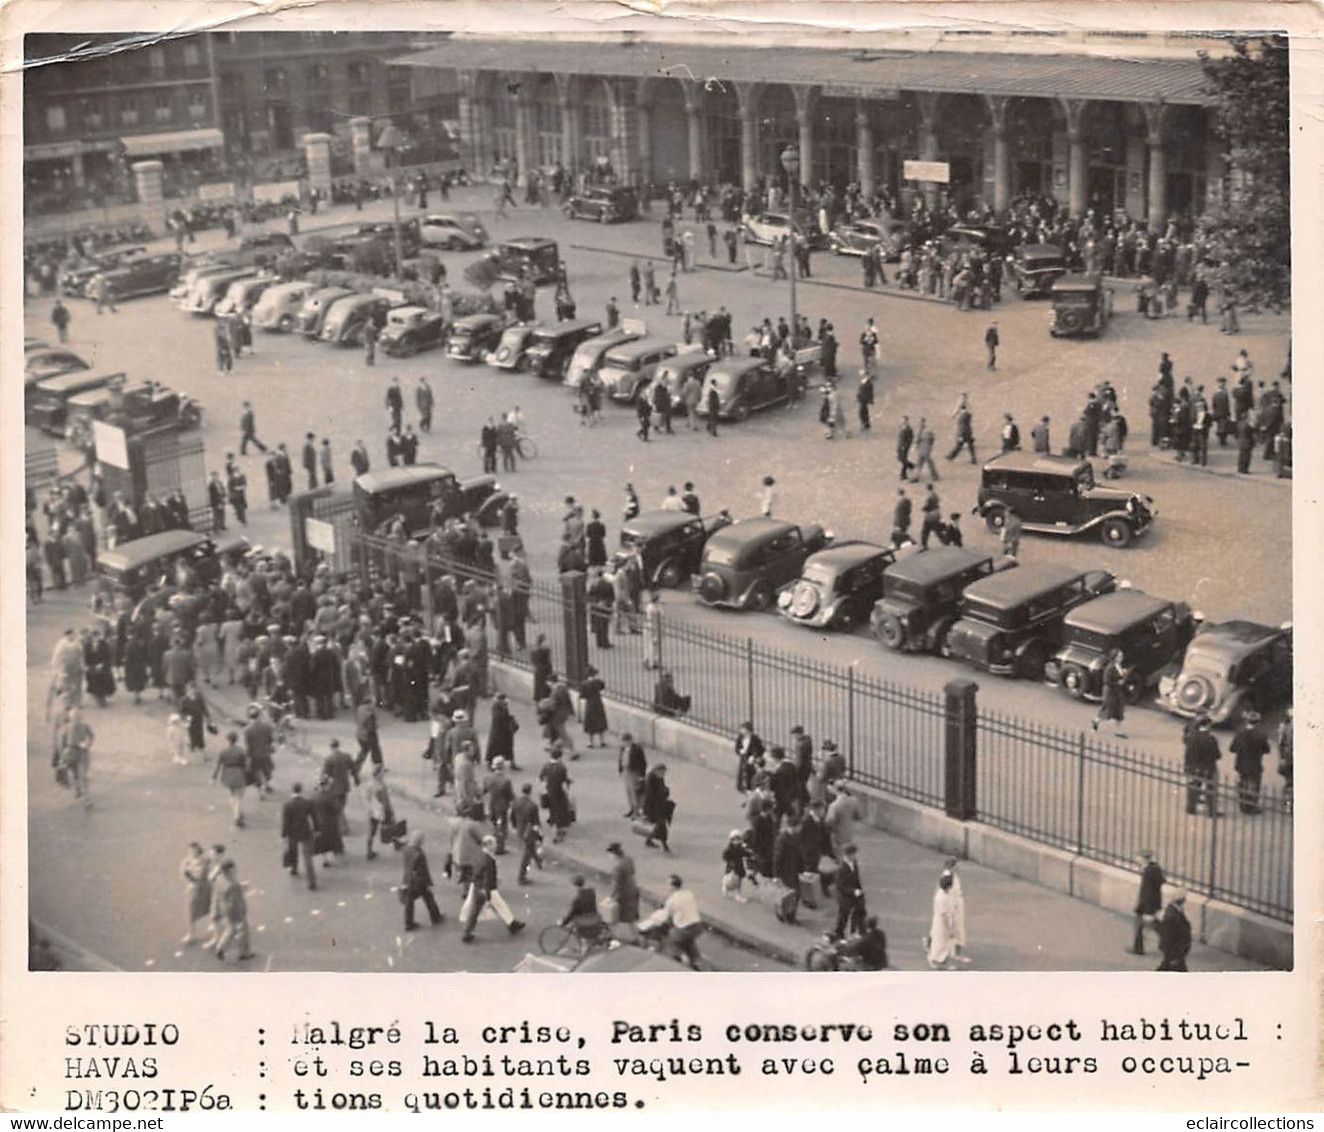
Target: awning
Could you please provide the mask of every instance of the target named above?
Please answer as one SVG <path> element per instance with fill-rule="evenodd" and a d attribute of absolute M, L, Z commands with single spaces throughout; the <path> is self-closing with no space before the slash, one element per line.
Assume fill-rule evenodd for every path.
<path fill-rule="evenodd" d="M 127 157 L 138 157 L 204 149 L 221 148 L 224 144 L 224 135 L 220 129 L 202 129 L 127 136 L 122 139 Z"/>

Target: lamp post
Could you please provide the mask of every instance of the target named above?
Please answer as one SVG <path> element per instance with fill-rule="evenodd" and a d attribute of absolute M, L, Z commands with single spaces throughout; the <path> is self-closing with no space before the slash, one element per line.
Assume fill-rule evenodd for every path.
<path fill-rule="evenodd" d="M 401 225 L 397 178 L 398 174 L 398 152 L 404 141 L 402 132 L 392 123 L 388 123 L 379 134 L 377 144 L 379 148 L 387 151 L 394 213 L 393 242 L 394 246 L 395 276 L 398 281 L 402 276 Z"/>
<path fill-rule="evenodd" d="M 793 145 L 789 145 L 780 153 L 780 162 L 787 176 L 788 184 L 790 226 L 787 240 L 788 270 L 790 286 L 791 338 L 793 348 L 796 341 L 798 328 L 796 284 L 796 247 L 795 243 L 796 223 L 796 207 L 800 158 L 797 148 Z"/>

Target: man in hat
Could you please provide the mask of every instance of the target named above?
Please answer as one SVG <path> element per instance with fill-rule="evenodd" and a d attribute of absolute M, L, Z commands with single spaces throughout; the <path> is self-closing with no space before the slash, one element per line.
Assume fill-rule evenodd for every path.
<path fill-rule="evenodd" d="M 610 895 L 616 906 L 617 921 L 623 923 L 633 923 L 639 919 L 639 905 L 640 893 L 637 881 L 634 860 L 624 851 L 620 842 L 614 841 L 607 846 L 607 851 L 614 859 L 611 871 L 612 886 Z"/>
<path fill-rule="evenodd" d="M 1217 765 L 1221 755 L 1217 740 L 1211 732 L 1211 721 L 1207 714 L 1201 713 L 1186 727 L 1184 735 L 1184 770 L 1188 780 L 1186 795 L 1186 813 L 1192 815 L 1197 814 L 1202 803 L 1206 804 L 1208 814 L 1211 818 L 1218 815 L 1217 783 Z"/>
<path fill-rule="evenodd" d="M 342 836 L 350 833 L 345 813 L 345 808 L 350 789 L 351 778 L 355 787 L 360 786 L 360 778 L 355 761 L 347 752 L 341 749 L 339 740 L 333 738 L 329 742 L 329 752 L 322 765 L 322 775 L 328 782 L 328 792 L 335 801 L 341 827 Z"/>
<path fill-rule="evenodd" d="M 1189 970 L 1186 961 L 1192 945 L 1192 932 L 1191 925 L 1183 910 L 1187 896 L 1186 891 L 1180 888 L 1175 891 L 1158 924 L 1159 944 L 1162 960 L 1157 971 L 1185 972 Z"/>
<path fill-rule="evenodd" d="M 418 926 L 415 917 L 415 901 L 423 899 L 433 925 L 441 924 L 443 918 L 432 892 L 433 884 L 426 855 L 423 849 L 424 835 L 422 831 L 416 831 L 410 836 L 402 857 L 403 874 L 400 895 L 404 910 L 404 927 L 406 931 L 416 930 Z"/>
<path fill-rule="evenodd" d="M 275 730 L 257 704 L 250 704 L 247 710 L 248 722 L 244 729 L 243 736 L 251 770 L 255 779 L 255 784 L 262 793 L 268 794 L 272 793 L 271 781 L 274 774 L 273 754 L 275 743 Z"/>
<path fill-rule="evenodd" d="M 356 738 L 359 744 L 359 752 L 354 764 L 356 771 L 360 771 L 366 759 L 371 758 L 375 770 L 384 765 L 378 730 L 378 721 L 375 707 L 370 696 L 364 695 L 356 706 Z"/>
<path fill-rule="evenodd" d="M 1140 880 L 1138 897 L 1134 912 L 1134 926 L 1133 943 L 1129 953 L 1137 955 L 1144 955 L 1144 927 L 1149 920 L 1157 923 L 1158 915 L 1162 909 L 1162 893 L 1166 878 L 1163 871 L 1154 858 L 1153 849 L 1143 849 L 1139 855 L 1144 863 Z"/>
<path fill-rule="evenodd" d="M 498 889 L 497 863 L 495 857 L 497 843 L 494 835 L 483 836 L 481 859 L 476 869 L 461 911 L 463 929 L 462 942 L 473 943 L 476 923 L 483 906 L 490 903 L 506 926 L 509 934 L 514 935 L 523 929 L 526 924 L 516 919 Z"/>
<path fill-rule="evenodd" d="M 496 855 L 504 855 L 506 851 L 506 842 L 509 825 L 509 812 L 515 797 L 513 787 L 506 773 L 506 759 L 498 756 L 492 760 L 491 770 L 482 783 L 482 790 L 486 803 L 486 808 L 496 841 Z"/>
<path fill-rule="evenodd" d="M 843 939 L 848 931 L 854 934 L 863 930 L 865 914 L 865 896 L 857 856 L 857 847 L 852 843 L 844 846 L 841 853 L 841 862 L 834 877 L 838 898 L 838 913 L 833 935 L 837 939 Z"/>
<path fill-rule="evenodd" d="M 765 749 L 762 739 L 756 734 L 752 721 L 747 721 L 742 724 L 734 742 L 737 761 L 736 790 L 742 793 L 747 792 L 752 784 L 754 773 L 761 764 Z"/>
<path fill-rule="evenodd" d="M 642 792 L 648 768 L 646 755 L 642 746 L 634 738 L 629 731 L 621 736 L 621 745 L 618 757 L 618 772 L 622 780 L 628 807 L 624 817 L 629 818 L 638 816 L 642 811 Z"/>
<path fill-rule="evenodd" d="M 291 798 L 282 806 L 281 825 L 281 835 L 287 843 L 285 862 L 292 876 L 298 876 L 299 858 L 303 860 L 308 890 L 317 890 L 314 862 L 315 835 L 317 831 L 315 807 L 303 794 L 302 782 L 294 782 L 291 787 Z"/>
<path fill-rule="evenodd" d="M 1238 798 L 1240 811 L 1244 814 L 1253 815 L 1262 812 L 1259 799 L 1263 773 L 1263 760 L 1270 750 L 1269 740 L 1260 724 L 1261 716 L 1253 710 L 1247 709 L 1241 712 L 1241 723 L 1230 744 L 1230 749 L 1235 757 L 1235 767 L 1238 777 Z"/>

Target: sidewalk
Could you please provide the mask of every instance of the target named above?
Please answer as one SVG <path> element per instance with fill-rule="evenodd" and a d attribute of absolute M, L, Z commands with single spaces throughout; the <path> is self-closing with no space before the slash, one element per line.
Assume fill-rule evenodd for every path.
<path fill-rule="evenodd" d="M 818 910 L 800 908 L 801 927 L 778 923 L 771 909 L 753 899 L 743 905 L 722 897 L 720 854 L 732 829 L 745 829 L 742 800 L 729 777 L 697 764 L 669 759 L 667 777 L 677 809 L 669 856 L 645 846 L 622 816 L 626 800 L 616 770 L 618 733 L 609 734 L 607 749 L 587 751 L 575 729 L 580 759 L 567 762 L 579 820 L 559 846 L 546 841 L 544 850 L 569 866 L 605 878 L 612 863 L 605 846 L 618 839 L 635 861 L 644 897 L 657 905 L 667 896 L 669 874 L 679 873 L 696 895 L 708 926 L 730 939 L 799 968 L 806 948 L 835 924 L 836 900 L 820 901 Z M 1152 970 L 1158 956 L 1135 957 L 1124 952 L 1130 941 L 1130 919 L 964 861 L 959 870 L 963 879 L 972 970 Z M 888 935 L 891 967 L 902 970 L 926 970 L 922 941 L 930 926 L 932 898 L 945 858 L 940 854 L 861 825 L 856 838 L 869 907 Z M 453 813 L 451 796 L 435 799 L 432 763 L 420 758 L 427 736 L 426 724 L 404 724 L 385 712 L 379 714 L 380 734 L 391 789 L 436 815 L 439 828 Z M 510 699 L 521 727 L 516 740 L 515 786 L 533 780 L 545 759 L 531 705 Z M 356 753 L 352 718 L 343 712 L 335 721 L 306 720 L 309 765 L 320 764 L 332 735 Z M 1224 952 L 1197 945 L 1190 959 L 1191 970 L 1256 970 L 1258 965 Z M 207 690 L 217 707 L 236 718 L 244 708 L 242 690 L 220 687 Z M 485 742 L 488 705 L 480 701 L 476 725 Z M 534 884 L 555 883 L 551 874 L 534 874 Z M 658 759 L 656 752 L 648 751 L 650 766 Z"/>

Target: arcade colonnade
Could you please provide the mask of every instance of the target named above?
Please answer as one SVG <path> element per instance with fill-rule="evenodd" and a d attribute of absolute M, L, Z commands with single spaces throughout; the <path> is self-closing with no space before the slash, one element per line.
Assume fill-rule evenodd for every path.
<path fill-rule="evenodd" d="M 787 145 L 798 146 L 803 184 L 858 182 L 866 195 L 884 187 L 905 203 L 919 190 L 936 202 L 941 186 L 903 180 L 903 162 L 908 158 L 949 163 L 951 200 L 963 207 L 980 200 L 1000 211 L 1020 192 L 1053 195 L 1074 213 L 1120 209 L 1159 228 L 1171 214 L 1198 214 L 1217 199 L 1227 171 L 1208 108 L 1190 103 L 872 89 L 777 83 L 459 69 L 459 115 L 463 159 L 482 172 L 499 160 L 513 160 L 522 180 L 529 170 L 560 163 L 573 170 L 586 170 L 603 157 L 624 182 L 690 180 L 751 186 L 761 177 L 782 179 L 779 155 Z"/>

